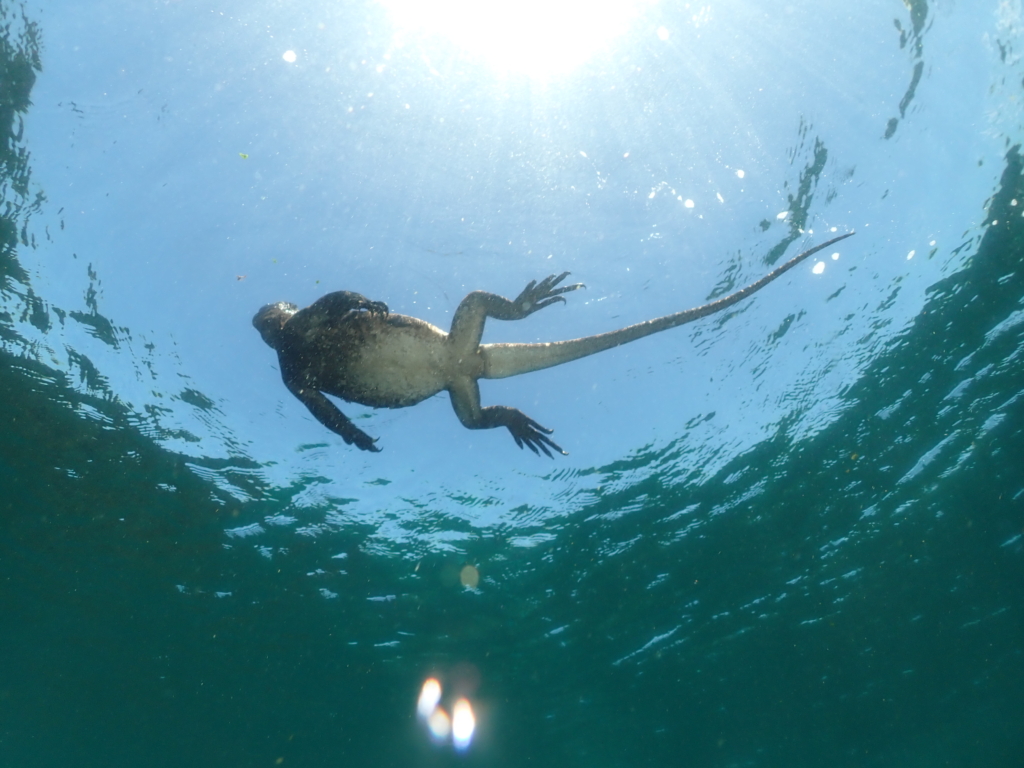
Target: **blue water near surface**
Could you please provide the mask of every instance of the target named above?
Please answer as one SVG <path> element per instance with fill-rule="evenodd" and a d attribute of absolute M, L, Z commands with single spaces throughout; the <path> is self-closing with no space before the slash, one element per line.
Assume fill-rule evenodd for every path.
<path fill-rule="evenodd" d="M 402 18 L 390 3 L 110 2 L 1 3 L 0 403 L 0 766 L 364 765 L 1016 766 L 1024 749 L 1019 700 L 1024 681 L 1024 179 L 1020 3 L 980 3 L 636 2 L 622 28 L 573 65 L 545 72 L 541 52 L 502 68 L 482 48 Z M 488 322 L 484 341 L 552 341 L 598 333 L 705 303 L 751 282 L 799 251 L 850 229 L 858 232 L 723 314 L 568 365 L 481 385 L 484 405 L 514 405 L 548 427 L 570 455 L 551 459 L 518 449 L 505 430 L 464 430 L 444 394 L 401 411 L 339 404 L 384 450 L 361 453 L 321 426 L 283 386 L 274 356 L 249 324 L 260 305 L 285 299 L 304 307 L 331 290 L 353 290 L 446 329 L 462 296 L 478 288 L 514 297 L 528 281 L 567 270 L 588 288 L 521 322 Z M 414 710 L 421 682 L 432 673 L 475 703 L 479 729 L 464 755 L 431 743 Z M 605 10 L 583 9 L 562 33 L 565 46 Z M 525 2 L 496 25 L 509 34 L 536 8 Z"/>

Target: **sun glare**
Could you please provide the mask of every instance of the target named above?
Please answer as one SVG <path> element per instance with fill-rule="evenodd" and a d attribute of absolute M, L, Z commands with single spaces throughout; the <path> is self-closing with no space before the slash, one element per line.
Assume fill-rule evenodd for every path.
<path fill-rule="evenodd" d="M 389 11 L 396 28 L 396 40 L 400 45 L 408 36 L 419 34 L 444 36 L 472 55 L 481 58 L 500 73 L 516 72 L 543 79 L 566 73 L 583 63 L 628 29 L 644 7 L 654 4 L 658 0 L 378 0 Z"/>

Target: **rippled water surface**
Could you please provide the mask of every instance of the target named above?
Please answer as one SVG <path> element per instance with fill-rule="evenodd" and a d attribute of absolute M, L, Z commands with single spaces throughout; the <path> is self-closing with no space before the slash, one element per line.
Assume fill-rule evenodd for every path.
<path fill-rule="evenodd" d="M 474 10 L 412 12 L 401 3 L 0 2 L 0 578 L 0 766 L 371 765 L 1016 766 L 1024 749 L 1019 700 L 1024 683 L 1024 188 L 1021 3 L 1009 0 L 976 3 L 642 2 L 613 7 L 516 4 L 489 21 Z M 489 322 L 484 341 L 552 341 L 602 332 L 704 303 L 748 284 L 801 250 L 850 229 L 858 233 L 720 315 L 561 367 L 481 385 L 484 405 L 515 405 L 549 428 L 570 455 L 551 459 L 518 449 L 504 430 L 464 430 L 444 394 L 401 411 L 340 405 L 384 450 L 360 453 L 317 423 L 283 386 L 274 356 L 249 325 L 256 308 L 281 299 L 305 306 L 332 290 L 353 290 L 446 329 L 462 296 L 478 288 L 514 297 L 529 280 L 567 270 L 588 288 L 521 322 Z M 464 753 L 431 741 L 415 713 L 420 684 L 431 674 L 474 704 L 478 729 Z"/>

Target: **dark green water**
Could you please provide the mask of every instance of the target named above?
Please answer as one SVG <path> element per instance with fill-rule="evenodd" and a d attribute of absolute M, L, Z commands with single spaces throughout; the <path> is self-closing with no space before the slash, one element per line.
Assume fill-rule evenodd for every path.
<path fill-rule="evenodd" d="M 4 211 L 0 226 L 1 332 L 7 345 L 0 364 L 0 766 L 176 766 L 473 765 L 912 766 L 1016 766 L 1024 753 L 1024 223 L 1024 164 L 1018 147 L 1009 147 L 980 241 L 964 243 L 975 254 L 965 268 L 932 287 L 923 312 L 844 392 L 840 416 L 812 438 L 796 439 L 791 424 L 705 480 L 668 471 L 686 451 L 686 435 L 658 452 L 592 470 L 604 491 L 548 531 L 550 539 L 532 548 L 509 548 L 514 529 L 475 530 L 459 554 L 426 553 L 414 562 L 366 546 L 371 527 L 347 526 L 329 539 L 269 533 L 261 542 L 289 550 L 269 562 L 250 549 L 225 547 L 225 527 L 286 511 L 305 487 L 271 488 L 244 462 L 209 464 L 245 485 L 254 501 L 242 503 L 191 471 L 185 458 L 155 446 L 151 421 L 122 407 L 87 358 L 75 365 L 89 389 L 46 366 L 16 328 L 26 321 L 44 333 L 52 324 L 79 322 L 101 334 L 110 326 L 98 311 L 75 318 L 35 297 L 17 253 L 32 246 L 30 158 L 18 131 L 40 59 L 33 28 L 3 38 Z M 480 736 L 470 753 L 460 758 L 427 748 L 412 709 L 423 675 L 466 667 L 479 676 Z M 310 574 L 343 552 L 348 589 L 325 602 Z M 478 593 L 462 590 L 455 575 L 465 562 L 478 564 L 489 585 Z M 422 527 L 453 526 L 442 512 L 424 510 Z"/>

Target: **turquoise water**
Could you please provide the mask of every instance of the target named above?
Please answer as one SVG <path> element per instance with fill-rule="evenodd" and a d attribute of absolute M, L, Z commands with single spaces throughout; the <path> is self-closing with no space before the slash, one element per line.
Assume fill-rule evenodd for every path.
<path fill-rule="evenodd" d="M 0 766 L 373 765 L 1015 766 L 1024 747 L 1019 701 L 1024 682 L 1024 217 L 1019 19 L 1011 2 L 966 9 L 868 2 L 849 9 L 726 3 L 692 8 L 652 5 L 620 41 L 562 80 L 488 74 L 484 64 L 433 38 L 396 45 L 381 7 L 195 6 L 187 4 L 3 6 L 3 223 L 0 229 Z M 248 319 L 262 303 L 284 299 L 306 304 L 331 289 L 357 290 L 445 327 L 461 295 L 476 287 L 513 295 L 530 279 L 569 268 L 589 289 L 532 320 L 488 327 L 488 340 L 550 340 L 598 332 L 697 304 L 748 282 L 835 228 L 859 230 L 819 272 L 797 270 L 729 314 L 558 369 L 482 386 L 485 402 L 514 404 L 550 427 L 571 455 L 550 460 L 517 449 L 506 433 L 464 431 L 443 396 L 402 412 L 344 407 L 385 451 L 359 454 L 317 425 L 287 393 Z M 432 673 L 473 700 L 479 728 L 465 755 L 431 743 L 414 710 L 421 683 Z M 459 584 L 465 565 L 480 572 L 476 589 Z"/>

